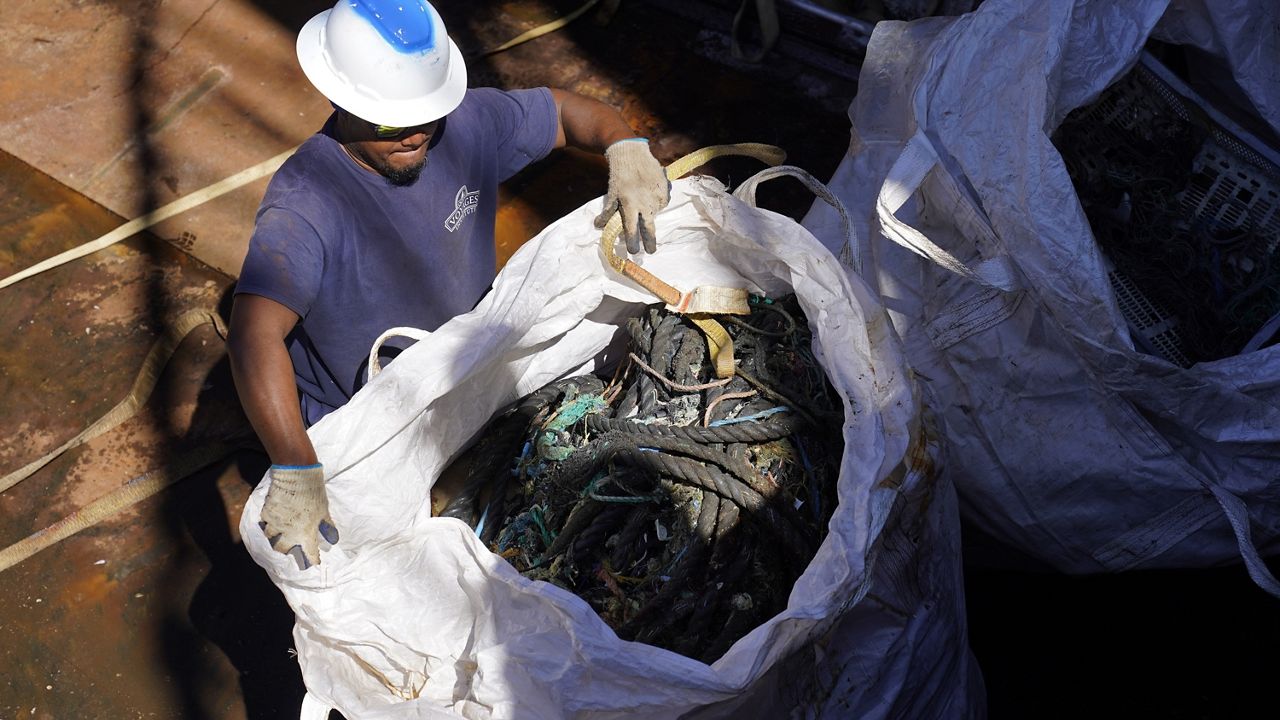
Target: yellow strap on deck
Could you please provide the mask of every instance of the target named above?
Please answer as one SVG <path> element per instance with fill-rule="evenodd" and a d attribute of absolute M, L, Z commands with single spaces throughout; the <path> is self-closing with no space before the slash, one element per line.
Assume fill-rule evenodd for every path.
<path fill-rule="evenodd" d="M 206 445 L 175 458 L 163 468 L 135 477 L 123 486 L 75 511 L 68 516 L 14 544 L 0 549 L 0 572 L 82 530 L 92 526 L 153 495 L 183 478 L 227 456 L 238 447 L 246 445 L 212 441 Z M 156 340 L 144 361 L 127 396 L 104 416 L 55 449 L 0 479 L 0 492 L 4 492 L 30 476 L 66 451 L 79 446 L 111 430 L 134 416 L 150 397 L 164 368 L 181 342 L 194 330 L 211 323 L 219 335 L 225 338 L 226 329 L 219 315 L 212 310 L 191 310 L 166 325 L 164 334 Z"/>
<path fill-rule="evenodd" d="M 160 374 L 180 343 L 195 329 L 206 324 L 213 324 L 219 335 L 225 338 L 227 331 L 220 317 L 216 312 L 208 310 L 193 310 L 185 313 L 166 325 L 164 334 L 154 342 L 127 396 L 105 415 L 55 449 L 0 478 L 0 492 L 4 492 L 31 475 L 65 452 L 86 443 L 118 426 L 135 415 L 146 402 L 157 384 Z"/>

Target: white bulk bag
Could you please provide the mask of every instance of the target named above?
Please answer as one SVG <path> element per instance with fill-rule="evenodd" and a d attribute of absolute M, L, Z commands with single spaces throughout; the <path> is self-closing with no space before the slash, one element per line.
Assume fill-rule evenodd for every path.
<path fill-rule="evenodd" d="M 648 270 L 683 290 L 699 285 L 738 286 L 774 296 L 795 290 L 815 332 L 815 354 L 845 402 L 845 449 L 838 484 L 840 502 L 819 552 L 793 589 L 786 610 L 740 640 L 711 666 L 656 647 L 620 640 L 582 599 L 549 584 L 527 580 L 483 546 L 464 522 L 430 517 L 429 490 L 442 470 L 501 407 L 559 377 L 589 371 L 617 355 L 622 322 L 655 300 L 643 290 L 613 273 L 598 254 L 597 200 L 564 217 L 518 251 L 476 309 L 447 323 L 406 350 L 346 405 L 309 429 L 327 473 L 330 508 L 342 540 L 322 553 L 322 565 L 305 571 L 269 547 L 257 524 L 269 479 L 259 484 L 241 516 L 241 532 L 254 559 L 265 568 L 296 613 L 295 641 L 308 694 L 303 717 L 323 718 L 332 706 L 349 718 L 639 718 L 785 716 L 847 718 L 981 717 L 985 710 L 981 679 L 967 648 L 958 542 L 958 514 L 953 489 L 938 478 L 939 450 L 884 310 L 864 286 L 796 222 L 733 198 L 714 179 L 696 178 L 674 182 L 671 205 L 658 217 L 659 252 L 639 259 Z"/>
<path fill-rule="evenodd" d="M 1280 346 L 1183 369 L 1137 350 L 1114 298 L 1099 249 L 1050 134 L 1070 111 L 1091 101 L 1135 64 L 1147 38 L 1159 27 L 1185 34 L 1186 6 L 1207 13 L 1200 3 L 988 0 L 975 12 L 958 18 L 878 25 L 869 46 L 857 96 L 848 111 L 853 125 L 849 152 L 828 187 L 846 206 L 866 246 L 861 260 L 904 341 L 909 362 L 935 394 L 950 448 L 948 465 L 961 498 L 962 516 L 1001 541 L 1064 572 L 1089 573 L 1159 567 L 1201 567 L 1243 560 L 1257 583 L 1276 595 L 1280 589 L 1259 556 L 1280 547 Z M 1274 29 L 1279 11 L 1265 3 L 1214 2 L 1212 15 L 1238 18 L 1218 27 L 1248 27 L 1241 15 Z M 833 212 L 817 203 L 802 223 L 829 247 L 838 247 L 845 237 Z M 1256 64 L 1238 70 L 1252 92 L 1274 84 L 1274 65 Z M 1213 38 L 1218 46 L 1232 46 L 1231 38 Z"/>

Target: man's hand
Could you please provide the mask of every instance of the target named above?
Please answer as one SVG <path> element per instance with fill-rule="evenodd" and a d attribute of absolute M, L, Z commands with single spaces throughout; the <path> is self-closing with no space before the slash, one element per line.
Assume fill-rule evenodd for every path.
<path fill-rule="evenodd" d="M 275 551 L 293 556 L 301 571 L 320 563 L 318 533 L 330 544 L 338 543 L 338 533 L 329 514 L 327 496 L 324 487 L 324 474 L 322 464 L 302 466 L 273 465 L 270 470 L 271 483 L 260 516 L 260 525 Z"/>
<path fill-rule="evenodd" d="M 654 217 L 669 201 L 670 184 L 661 165 L 651 153 L 645 138 L 632 138 L 616 142 L 609 146 L 605 153 L 609 168 L 608 191 L 601 214 L 595 220 L 596 227 L 603 227 L 615 211 L 622 214 L 624 239 L 629 253 L 639 253 L 642 239 L 645 252 L 656 253 L 656 237 Z"/>

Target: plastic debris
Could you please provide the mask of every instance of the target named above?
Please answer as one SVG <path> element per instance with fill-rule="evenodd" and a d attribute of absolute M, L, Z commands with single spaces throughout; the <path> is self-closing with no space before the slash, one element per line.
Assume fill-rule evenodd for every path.
<path fill-rule="evenodd" d="M 655 306 L 627 323 L 630 352 L 611 377 L 577 376 L 553 382 L 496 416 L 457 462 L 466 464 L 467 483 L 440 513 L 467 521 L 488 546 L 528 578 L 554 583 L 580 596 L 624 639 L 645 642 L 711 663 L 747 632 L 785 608 L 793 584 L 814 556 L 834 507 L 835 485 L 842 453 L 842 407 L 811 351 L 812 335 L 794 296 L 778 299 L 753 297 L 750 317 L 716 316 L 733 336 L 738 372 L 730 379 L 716 380 L 703 335 L 689 320 Z"/>

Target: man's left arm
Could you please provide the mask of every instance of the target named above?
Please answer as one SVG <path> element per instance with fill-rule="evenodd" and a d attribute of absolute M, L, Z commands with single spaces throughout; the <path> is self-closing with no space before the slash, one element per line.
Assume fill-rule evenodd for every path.
<path fill-rule="evenodd" d="M 551 89 L 558 115 L 556 148 L 568 146 L 605 155 L 609 168 L 608 190 L 602 211 L 595 221 L 596 227 L 603 227 L 614 212 L 620 212 L 623 220 L 623 234 L 629 253 L 639 253 L 642 242 L 646 252 L 656 252 L 655 216 L 669 201 L 670 184 L 662 166 L 652 154 L 647 139 L 638 137 L 618 111 L 607 104 L 565 90 Z"/>

